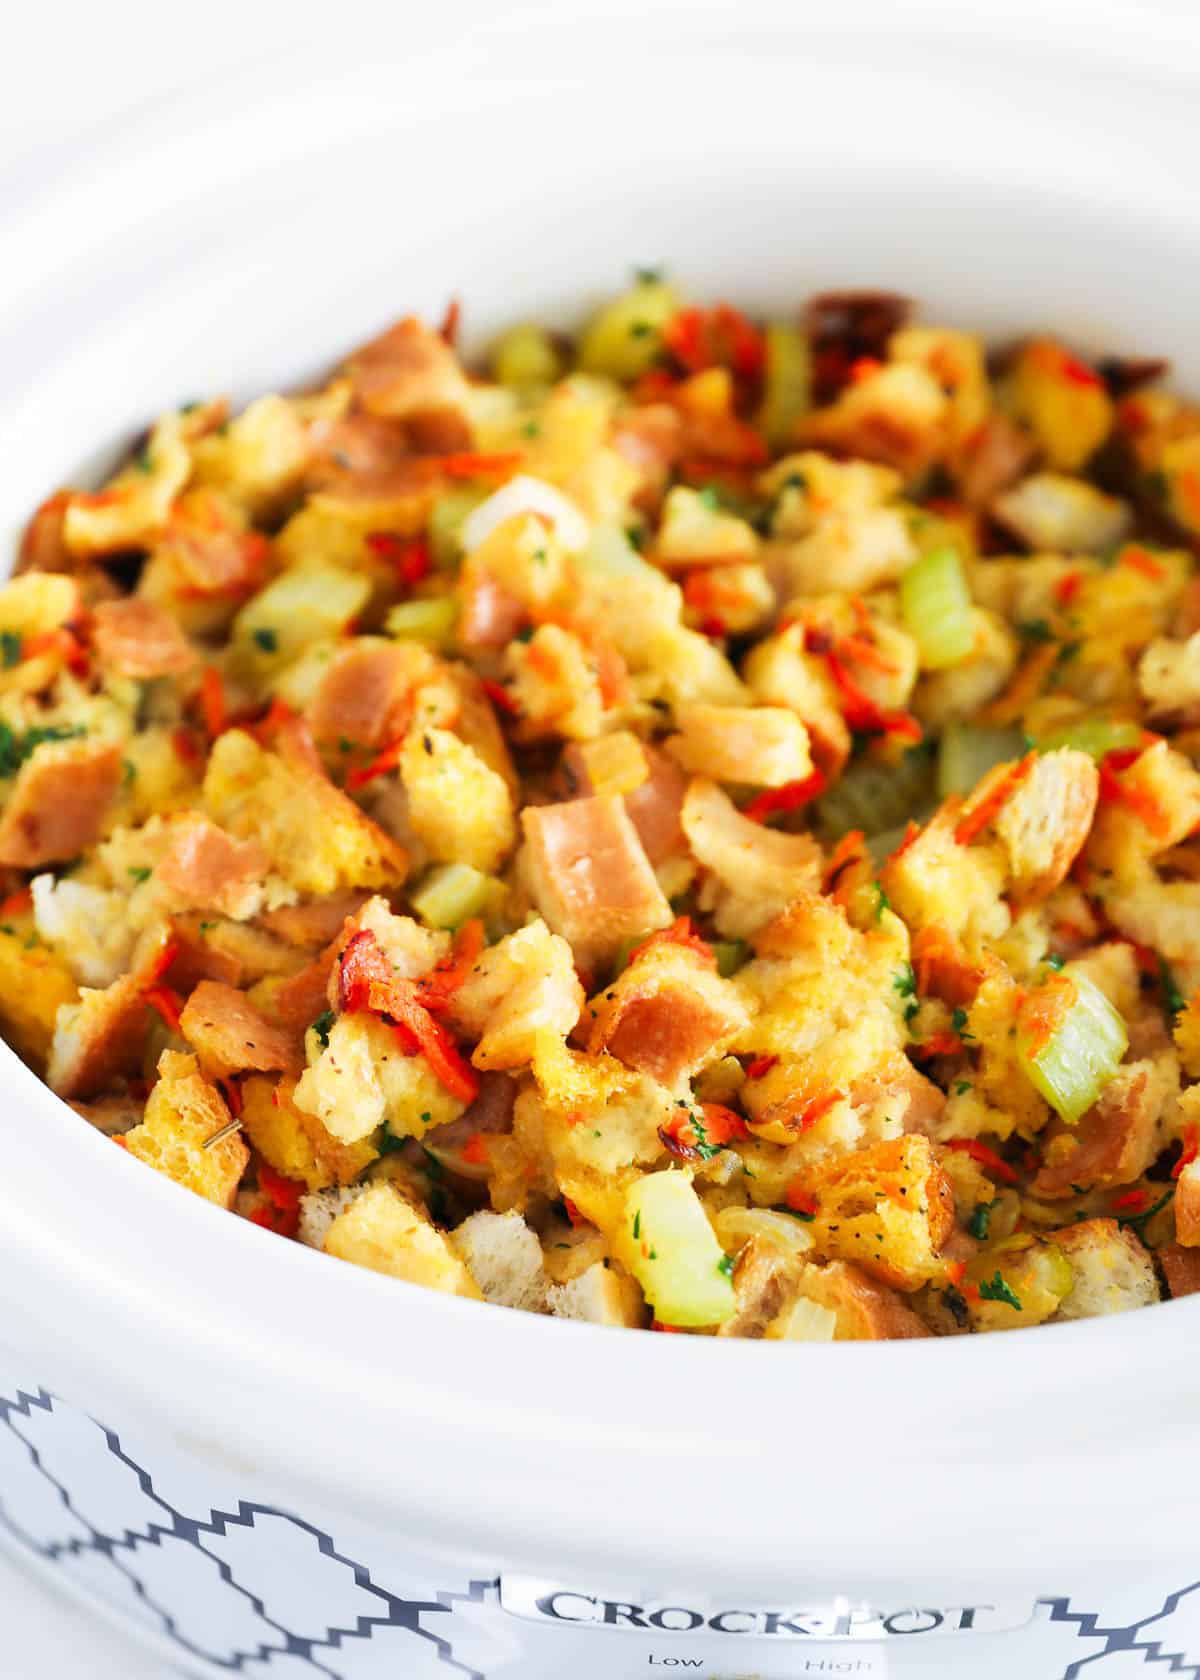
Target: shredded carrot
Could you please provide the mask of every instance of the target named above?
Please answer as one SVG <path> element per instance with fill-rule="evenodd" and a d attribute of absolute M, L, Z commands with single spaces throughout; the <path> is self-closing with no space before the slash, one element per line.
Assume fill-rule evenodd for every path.
<path fill-rule="evenodd" d="M 7 896 L 0 904 L 0 918 L 5 920 L 25 914 L 32 909 L 32 892 L 27 886 Z"/>
<path fill-rule="evenodd" d="M 841 660 L 833 650 L 826 650 L 824 654 L 829 672 L 842 698 L 842 711 L 846 722 L 852 730 L 870 733 L 892 734 L 918 742 L 922 737 L 921 725 L 915 717 L 905 712 L 887 712 L 881 709 L 865 692 L 850 674 Z"/>
<path fill-rule="evenodd" d="M 789 1184 L 785 1193 L 785 1203 L 792 1211 L 811 1216 L 816 1214 L 819 1206 L 816 1196 L 803 1188 L 798 1179 Z"/>
<path fill-rule="evenodd" d="M 258 1210 L 265 1218 L 252 1215 L 253 1221 L 283 1236 L 294 1236 L 298 1230 L 301 1198 L 305 1192 L 305 1184 L 281 1175 L 260 1158 L 257 1169 L 258 1187 L 268 1204 L 267 1208 Z"/>
<path fill-rule="evenodd" d="M 1002 693 L 979 712 L 979 721 L 990 724 L 1008 724 L 1018 718 L 1032 700 L 1039 694 L 1059 658 L 1061 650 L 1059 643 L 1051 642 L 1037 646 L 1025 657 Z"/>
<path fill-rule="evenodd" d="M 268 742 L 282 726 L 294 719 L 297 715 L 291 707 L 279 696 L 274 696 L 264 716 L 248 726 L 248 731 L 262 744 Z"/>
<path fill-rule="evenodd" d="M 742 313 L 725 302 L 709 310 L 693 307 L 682 309 L 668 322 L 663 334 L 664 345 L 676 361 L 693 374 L 715 366 L 726 366 L 739 378 L 753 380 L 761 377 L 765 367 L 766 351 L 763 336 Z"/>
<path fill-rule="evenodd" d="M 588 1223 L 587 1219 L 580 1211 L 577 1205 L 570 1197 L 564 1196 L 563 1201 L 567 1216 L 572 1226 L 578 1227 Z"/>
<path fill-rule="evenodd" d="M 153 985 L 162 980 L 180 953 L 180 946 L 177 940 L 169 940 L 159 951 L 144 978 L 145 985 Z"/>
<path fill-rule="evenodd" d="M 1011 766 L 998 767 L 999 771 L 990 773 L 983 783 L 984 793 L 967 806 L 960 817 L 954 832 L 956 843 L 967 845 L 990 825 L 1017 788 L 1032 770 L 1037 754 L 1031 750 L 1022 760 Z"/>
<path fill-rule="evenodd" d="M 1019 1024 L 1026 1041 L 1029 1054 L 1036 1057 L 1058 1030 L 1078 995 L 1075 983 L 1068 974 L 1053 974 L 1023 998 L 1019 1010 Z"/>
<path fill-rule="evenodd" d="M 55 629 L 22 639 L 21 656 L 24 661 L 45 654 L 56 654 L 74 675 L 85 676 L 89 669 L 89 657 L 86 649 L 73 630 L 66 626 L 61 626 Z"/>
<path fill-rule="evenodd" d="M 811 1129 L 839 1102 L 843 1099 L 843 1093 L 837 1089 L 830 1089 L 812 1100 L 796 1114 L 789 1117 L 787 1124 L 793 1129 L 802 1132 Z"/>
<path fill-rule="evenodd" d="M 488 696 L 498 708 L 511 716 L 518 717 L 522 714 L 519 703 L 504 685 L 494 680 L 481 678 L 481 685 Z"/>
<path fill-rule="evenodd" d="M 826 786 L 826 778 L 818 768 L 809 776 L 760 793 L 743 808 L 741 814 L 752 821 L 762 823 L 771 815 L 798 809 L 820 796 Z"/>
<path fill-rule="evenodd" d="M 128 1149 L 128 1144 L 125 1137 L 120 1135 L 111 1137 L 111 1141 L 119 1147 L 127 1151 Z"/>
<path fill-rule="evenodd" d="M 1150 1192 L 1144 1188 L 1136 1188 L 1123 1193 L 1111 1202 L 1111 1210 L 1116 1211 L 1120 1210 L 1135 1213 L 1143 1211 L 1150 1205 L 1151 1199 Z"/>
<path fill-rule="evenodd" d="M 857 358 L 851 363 L 848 369 L 848 382 L 855 384 L 860 383 L 881 371 L 884 365 L 878 358 L 867 356 Z"/>
<path fill-rule="evenodd" d="M 851 635 L 837 638 L 836 645 L 838 656 L 853 663 L 865 666 L 884 674 L 897 674 L 898 666 L 880 651 L 875 642 L 865 635 Z"/>
<path fill-rule="evenodd" d="M 373 780 L 396 769 L 400 762 L 403 752 L 405 738 L 402 734 L 391 741 L 367 765 L 349 771 L 345 779 L 345 785 L 348 790 L 355 790 L 367 784 Z"/>
<path fill-rule="evenodd" d="M 961 1286 L 966 1272 L 966 1261 L 959 1260 L 957 1261 L 946 1261 L 944 1270 L 947 1281 L 955 1287 Z"/>
<path fill-rule="evenodd" d="M 745 1120 L 733 1110 L 724 1105 L 712 1102 L 705 1102 L 700 1105 L 708 1141 L 716 1146 L 723 1146 L 735 1138 L 743 1138 L 748 1135 Z"/>
<path fill-rule="evenodd" d="M 364 540 L 371 553 L 393 566 L 400 582 L 411 587 L 428 576 L 432 568 L 431 555 L 427 541 L 421 536 L 403 538 L 389 531 L 369 532 Z"/>
<path fill-rule="evenodd" d="M 340 1008 L 347 1013 L 364 1009 L 387 1018 L 398 1029 L 402 1042 L 412 1042 L 425 1058 L 432 1072 L 452 1094 L 469 1104 L 479 1092 L 479 1077 L 462 1055 L 447 1028 L 433 1016 L 421 1000 L 417 983 L 398 978 L 373 933 L 368 929 L 359 929 L 347 943 L 340 961 L 338 994 Z"/>
<path fill-rule="evenodd" d="M 445 477 L 464 478 L 491 476 L 509 472 L 520 465 L 524 459 L 523 451 L 510 451 L 487 454 L 465 452 L 448 454 L 428 458 Z"/>
<path fill-rule="evenodd" d="M 480 1166 L 488 1165 L 488 1154 L 486 1140 L 483 1134 L 475 1131 L 468 1139 L 461 1151 L 461 1158 L 468 1164 Z"/>
<path fill-rule="evenodd" d="M 1053 592 L 1055 598 L 1060 604 L 1068 605 L 1075 600 L 1084 582 L 1084 574 L 1076 569 L 1064 575 L 1055 585 Z"/>
<path fill-rule="evenodd" d="M 977 1139 L 962 1138 L 946 1140 L 945 1147 L 965 1153 L 982 1165 L 991 1175 L 1007 1183 L 1014 1184 L 1018 1182 L 1018 1173 L 994 1151 Z"/>
<path fill-rule="evenodd" d="M 244 1101 L 240 1083 L 236 1077 L 232 1076 L 216 1080 L 217 1087 L 220 1091 L 233 1118 L 240 1118 L 244 1108 Z M 272 1095 L 276 1094 L 278 1088 L 274 1088 Z"/>
<path fill-rule="evenodd" d="M 1161 582 L 1167 575 L 1167 568 L 1146 550 L 1138 545 L 1127 545 L 1121 551 L 1119 563 L 1132 569 L 1151 582 Z"/>
<path fill-rule="evenodd" d="M 452 297 L 448 303 L 441 323 L 438 330 L 440 336 L 452 349 L 456 343 L 461 321 L 461 301 L 456 297 Z"/>
<path fill-rule="evenodd" d="M 201 709 L 205 730 L 210 740 L 215 740 L 228 726 L 228 711 L 223 680 L 220 672 L 214 666 L 205 666 L 201 677 L 200 698 Z"/>
<path fill-rule="evenodd" d="M 448 1006 L 454 995 L 469 977 L 485 944 L 485 932 L 483 922 L 477 918 L 471 918 L 458 929 L 450 955 L 429 972 L 416 981 L 420 1002 L 430 1010 L 442 1009 Z"/>
<path fill-rule="evenodd" d="M 1086 388 L 1103 388 L 1103 382 L 1099 375 L 1090 367 L 1074 356 L 1064 352 L 1060 366 L 1060 373 L 1069 382 Z"/>
<path fill-rule="evenodd" d="M 1140 819 L 1153 836 L 1164 838 L 1170 831 L 1170 815 L 1163 810 L 1148 789 L 1130 783 L 1120 774 L 1135 763 L 1145 749 L 1139 748 L 1125 749 L 1107 754 L 1099 766 L 1099 800 L 1103 803 L 1122 803 Z"/>
<path fill-rule="evenodd" d="M 758 1080 L 765 1076 L 779 1061 L 778 1055 L 771 1054 L 757 1056 L 746 1065 L 745 1072 L 747 1079 Z"/>
<path fill-rule="evenodd" d="M 697 627 L 702 634 L 712 640 L 724 640 L 728 634 L 728 628 L 724 620 L 717 615 L 709 614 L 700 619 Z"/>
<path fill-rule="evenodd" d="M 204 763 L 204 753 L 192 730 L 185 726 L 180 726 L 171 733 L 171 745 L 181 762 L 192 769 Z"/>
<path fill-rule="evenodd" d="M 920 1060 L 927 1060 L 937 1056 L 953 1055 L 962 1049 L 962 1042 L 958 1034 L 952 1031 L 947 1030 L 933 1033 L 928 1037 L 911 1045 L 912 1054 Z"/>
<path fill-rule="evenodd" d="M 823 891 L 830 891 L 845 868 L 860 855 L 865 842 L 865 836 L 862 830 L 853 830 L 842 836 L 836 845 L 832 854 L 823 879 Z"/>
<path fill-rule="evenodd" d="M 711 967 L 716 968 L 716 958 L 710 944 L 693 929 L 690 918 L 686 915 L 678 917 L 670 927 L 656 931 L 632 950 L 628 958 L 628 966 L 652 948 L 665 943 L 685 947 L 698 955 Z"/>
<path fill-rule="evenodd" d="M 1172 1170 L 1171 1176 L 1175 1179 L 1180 1178 L 1185 1169 L 1195 1161 L 1200 1153 L 1200 1134 L 1193 1129 L 1186 1137 L 1181 1155 Z"/>
<path fill-rule="evenodd" d="M 143 1001 L 156 1011 L 170 1030 L 176 1033 L 179 1029 L 184 999 L 171 988 L 157 983 L 146 988 L 142 993 Z"/>
<path fill-rule="evenodd" d="M 1200 521 L 1200 470 L 1188 468 L 1180 472 L 1176 481 L 1177 491 L 1185 503 L 1190 517 L 1194 520 Z"/>

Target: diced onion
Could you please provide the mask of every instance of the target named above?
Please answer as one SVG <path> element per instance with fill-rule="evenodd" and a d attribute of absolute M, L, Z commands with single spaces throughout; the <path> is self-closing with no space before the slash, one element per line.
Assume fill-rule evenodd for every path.
<path fill-rule="evenodd" d="M 589 524 L 577 507 L 557 489 L 544 481 L 528 475 L 518 475 L 475 508 L 462 524 L 461 537 L 464 550 L 468 554 L 480 546 L 497 527 L 509 519 L 525 513 L 539 515 L 550 521 L 561 544 L 570 551 L 577 552 L 586 547 L 589 537 Z"/>
<path fill-rule="evenodd" d="M 1116 1071 L 1128 1047 L 1128 1034 L 1122 1017 L 1099 988 L 1082 973 L 1071 972 L 1068 979 L 1075 992 L 1057 1025 L 1040 1045 L 1035 1042 L 1030 1029 L 1030 1005 L 1036 1006 L 1038 993 L 1030 994 L 1018 1023 L 1017 1046 L 1020 1063 L 1032 1083 L 1063 1120 L 1073 1124 L 1092 1106 Z M 1068 980 L 1066 972 L 1055 980 Z"/>
<path fill-rule="evenodd" d="M 971 597 L 959 558 L 953 548 L 936 549 L 922 556 L 903 575 L 900 581 L 901 608 L 906 625 L 917 642 L 922 665 L 927 669 L 940 669 L 955 665 L 967 657 L 974 644 L 974 627 L 971 610 Z"/>

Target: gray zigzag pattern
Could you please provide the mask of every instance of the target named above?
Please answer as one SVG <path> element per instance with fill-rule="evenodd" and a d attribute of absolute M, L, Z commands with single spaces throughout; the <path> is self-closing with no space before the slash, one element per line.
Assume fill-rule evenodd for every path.
<path fill-rule="evenodd" d="M 15 1430 L 40 1475 L 54 1488 L 64 1507 L 91 1537 L 44 1545 L 22 1531 L 0 1503 L 0 1519 L 22 1544 L 49 1560 L 90 1552 L 105 1556 L 129 1582 L 137 1597 L 153 1612 L 168 1637 L 190 1653 L 234 1674 L 251 1662 L 285 1654 L 308 1662 L 316 1673 L 340 1680 L 338 1673 L 319 1660 L 318 1653 L 336 1652 L 348 1641 L 371 1638 L 373 1630 L 398 1626 L 433 1646 L 440 1661 L 468 1680 L 486 1680 L 485 1676 L 456 1660 L 449 1641 L 420 1626 L 421 1613 L 443 1615 L 453 1610 L 449 1600 L 466 1595 L 439 1593 L 437 1602 L 403 1598 L 375 1582 L 367 1566 L 337 1551 L 332 1537 L 304 1519 L 275 1507 L 239 1500 L 236 1512 L 213 1509 L 201 1520 L 178 1511 L 156 1491 L 150 1473 L 125 1452 L 115 1431 L 96 1423 L 109 1451 L 133 1473 L 146 1497 L 164 1512 L 164 1523 L 150 1523 L 141 1531 L 122 1530 L 119 1537 L 102 1533 L 73 1506 L 69 1491 L 46 1469 L 36 1449 Z M 203 1545 L 204 1535 L 223 1536 L 233 1528 L 252 1529 L 258 1516 L 277 1518 L 310 1535 L 323 1555 L 350 1570 L 357 1585 L 380 1600 L 380 1615 L 358 1617 L 353 1627 L 327 1627 L 324 1636 L 316 1639 L 297 1634 L 269 1615 L 262 1601 L 236 1580 L 228 1564 Z M 272 1635 L 257 1646 L 224 1659 L 196 1646 L 179 1628 L 170 1610 L 153 1599 L 131 1565 L 139 1545 L 161 1546 L 165 1539 L 192 1545 L 213 1563 L 225 1584 L 247 1602 Z M 55 1397 L 40 1388 L 34 1395 L 18 1390 L 15 1401 L 0 1395 L 0 1418 L 10 1429 L 12 1415 L 29 1418 L 36 1411 L 53 1416 Z"/>
<path fill-rule="evenodd" d="M 1138 1637 L 1145 1629 L 1175 1613 L 1184 1599 L 1200 1590 L 1200 1581 L 1168 1594 L 1159 1610 L 1128 1625 L 1103 1625 L 1101 1613 L 1073 1612 L 1067 1599 L 1044 1599 L 1040 1601 L 1050 1606 L 1050 1621 L 1074 1623 L 1079 1636 L 1105 1639 L 1104 1648 L 1068 1666 L 1060 1680 L 1077 1680 L 1097 1664 L 1121 1652 L 1139 1652 L 1145 1664 L 1167 1664 L 1166 1673 L 1185 1676 L 1190 1680 L 1200 1680 L 1200 1661 L 1190 1660 L 1184 1652 L 1164 1652 L 1162 1640 L 1142 1642 Z"/>
<path fill-rule="evenodd" d="M 239 1500 L 235 1512 L 211 1508 L 205 1518 L 193 1518 L 176 1509 L 156 1491 L 151 1474 L 126 1453 L 116 1432 L 97 1422 L 108 1451 L 132 1472 L 145 1496 L 163 1512 L 164 1521 L 114 1536 L 100 1531 L 74 1507 L 69 1491 L 45 1467 L 36 1448 L 13 1427 L 12 1417 L 54 1416 L 55 1398 L 41 1388 L 32 1394 L 18 1389 L 15 1400 L 0 1395 L 0 1419 L 20 1439 L 33 1464 L 89 1538 L 44 1544 L 22 1531 L 0 1501 L 0 1520 L 23 1545 L 51 1561 L 90 1552 L 106 1557 L 129 1582 L 138 1597 L 157 1618 L 168 1637 L 190 1653 L 232 1673 L 243 1671 L 247 1663 L 285 1654 L 309 1663 L 315 1675 L 341 1680 L 336 1671 L 319 1659 L 358 1639 L 370 1639 L 376 1629 L 399 1627 L 434 1646 L 438 1659 L 467 1680 L 486 1680 L 486 1676 L 455 1659 L 450 1641 L 420 1626 L 421 1614 L 451 1614 L 459 1604 L 481 1605 L 498 1595 L 499 1580 L 470 1580 L 466 1591 L 437 1590 L 435 1602 L 403 1598 L 377 1583 L 366 1566 L 338 1551 L 331 1536 L 308 1521 L 277 1507 Z M 222 1537 L 234 1529 L 252 1530 L 258 1517 L 278 1518 L 310 1536 L 321 1554 L 351 1571 L 355 1583 L 380 1601 L 379 1616 L 359 1616 L 353 1627 L 328 1626 L 320 1639 L 297 1634 L 268 1613 L 261 1599 L 237 1581 L 229 1565 L 202 1544 L 205 1536 Z M 209 1558 L 227 1587 L 248 1603 L 269 1634 L 260 1645 L 223 1659 L 198 1648 L 178 1627 L 169 1609 L 155 1602 L 132 1567 L 139 1545 L 160 1546 L 167 1540 L 189 1544 Z M 1200 1663 L 1179 1652 L 1164 1651 L 1162 1640 L 1142 1640 L 1138 1635 L 1173 1614 L 1187 1597 L 1200 1591 L 1200 1580 L 1168 1595 L 1158 1611 L 1127 1625 L 1104 1625 L 1101 1613 L 1073 1610 L 1068 1598 L 1039 1600 L 1050 1608 L 1050 1621 L 1072 1624 L 1080 1638 L 1103 1638 L 1104 1648 L 1068 1666 L 1060 1680 L 1088 1680 L 1085 1671 L 1121 1652 L 1140 1653 L 1145 1664 L 1162 1665 L 1162 1673 L 1200 1680 Z"/>

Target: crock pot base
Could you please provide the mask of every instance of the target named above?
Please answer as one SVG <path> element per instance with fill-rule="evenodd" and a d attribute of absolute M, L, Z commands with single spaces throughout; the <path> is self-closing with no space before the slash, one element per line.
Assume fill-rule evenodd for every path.
<path fill-rule="evenodd" d="M 536 1592 L 520 1577 L 501 1577 L 431 1562 L 351 1517 L 293 1510 L 262 1496 L 252 1473 L 219 1470 L 136 1428 L 117 1430 L 35 1386 L 5 1375 L 0 1400 L 0 1535 L 66 1589 L 185 1670 L 202 1676 L 237 1674 L 271 1680 L 444 1680 L 454 1673 L 472 1680 L 619 1680 L 695 1671 L 712 1680 L 784 1680 L 793 1676 L 922 1677 L 1021 1680 L 1120 1680 L 1150 1671 L 1200 1679 L 1200 1580 L 1171 1591 L 1138 1582 L 1093 1608 L 1085 1587 L 966 1615 L 960 1606 L 891 1609 L 880 1639 L 813 1640 L 803 1611 L 749 1611 L 715 1606 L 618 1604 L 578 1585 Z"/>

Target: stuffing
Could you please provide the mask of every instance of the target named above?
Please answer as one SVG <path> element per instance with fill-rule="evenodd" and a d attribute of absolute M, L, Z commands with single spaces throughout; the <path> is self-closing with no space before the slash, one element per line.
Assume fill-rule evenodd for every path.
<path fill-rule="evenodd" d="M 570 945 L 537 919 L 484 951 L 452 998 L 451 1015 L 460 1032 L 479 1040 L 471 1058 L 479 1069 L 516 1069 L 530 1062 L 541 1034 L 548 1033 L 564 1041 L 574 1028 L 584 1004 L 584 992 L 576 974 Z"/>
<path fill-rule="evenodd" d="M 93 611 L 92 643 L 101 664 L 122 676 L 145 680 L 189 671 L 197 663 L 197 655 L 177 623 L 164 608 L 152 602 L 135 597 L 98 603 Z"/>
<path fill-rule="evenodd" d="M 632 1278 L 600 1260 L 577 1276 L 561 1284 L 551 1285 L 548 1291 L 549 1309 L 554 1316 L 588 1323 L 627 1328 L 639 1328 L 645 1320 L 645 1308 L 641 1292 Z"/>
<path fill-rule="evenodd" d="M 322 1245 L 326 1254 L 427 1288 L 480 1300 L 480 1292 L 463 1260 L 452 1247 L 449 1238 L 428 1221 L 397 1189 L 386 1183 L 373 1184 L 342 1209 L 329 1226 Z"/>
<path fill-rule="evenodd" d="M 718 976 L 710 960 L 687 944 L 651 941 L 641 953 L 634 956 L 619 977 L 591 1002 L 588 1048 L 594 1055 L 604 1051 L 667 1086 L 690 1077 L 719 1056 L 750 1019 L 733 985 Z"/>
<path fill-rule="evenodd" d="M 773 919 L 807 888 L 815 884 L 821 872 L 821 852 L 808 834 L 793 834 L 764 827 L 739 813 L 727 795 L 710 780 L 696 777 L 689 785 L 681 813 L 682 827 L 695 860 L 709 873 L 705 891 L 717 930 L 728 938 L 745 938 Z"/>
<path fill-rule="evenodd" d="M 297 1072 L 300 1063 L 298 1041 L 270 1021 L 236 988 L 206 979 L 193 990 L 181 1014 L 179 1030 L 196 1055 L 206 1074 L 217 1079 L 248 1071 Z"/>
<path fill-rule="evenodd" d="M 243 1140 L 235 1132 L 210 1145 L 207 1141 L 230 1123 L 230 1113 L 220 1093 L 199 1071 L 195 1058 L 168 1050 L 160 1056 L 157 1080 L 147 1101 L 142 1123 L 124 1134 L 121 1142 L 128 1153 L 190 1190 L 223 1207 L 231 1207 L 250 1154 Z"/>
<path fill-rule="evenodd" d="M 413 829 L 432 858 L 441 861 L 466 863 L 484 872 L 492 873 L 512 850 L 516 836 L 511 794 L 502 776 L 490 767 L 474 748 L 446 729 L 432 728 L 411 731 L 405 740 L 399 765 Z"/>
<path fill-rule="evenodd" d="M 834 1315 L 833 1340 L 883 1340 L 920 1338 L 931 1334 L 923 1322 L 896 1291 L 872 1277 L 860 1266 L 850 1261 L 835 1260 L 822 1265 L 806 1265 L 797 1279 L 800 1296 Z"/>
<path fill-rule="evenodd" d="M 523 840 L 522 865 L 534 901 L 549 927 L 569 942 L 580 964 L 588 968 L 615 955 L 623 940 L 644 936 L 671 923 L 671 912 L 621 798 L 610 795 L 567 801 L 557 805 L 526 808 L 522 815 Z"/>
<path fill-rule="evenodd" d="M 21 768 L 0 812 L 0 865 L 28 869 L 73 859 L 100 840 L 108 813 L 123 777 L 121 749 L 114 743 L 53 740 L 38 745 Z"/>
<path fill-rule="evenodd" d="M 993 499 L 990 509 L 993 516 L 1012 532 L 1032 551 L 1091 554 L 1109 549 L 1127 534 L 1131 525 L 1131 511 L 1126 503 L 1103 493 L 1087 482 L 1057 473 L 1044 472 L 1032 475 Z"/>
<path fill-rule="evenodd" d="M 450 1233 L 449 1240 L 487 1301 L 518 1310 L 544 1313 L 548 1307 L 548 1290 L 540 1243 L 519 1213 L 511 1211 L 503 1214 L 481 1211 L 471 1215 Z"/>
<path fill-rule="evenodd" d="M 1097 803 L 1099 779 L 1093 760 L 1086 753 L 1065 748 L 1039 755 L 1028 772 L 1001 806 L 992 824 L 1007 853 L 1013 895 L 1024 904 L 1045 898 L 1065 877 L 1088 837 Z"/>
<path fill-rule="evenodd" d="M 297 1107 L 293 1100 L 295 1081 L 289 1078 L 277 1082 L 254 1074 L 240 1082 L 243 1132 L 253 1146 L 275 1171 L 290 1179 L 302 1182 L 311 1192 L 353 1184 L 379 1154 L 368 1139 L 345 1144 L 326 1129 L 317 1117 Z"/>
<path fill-rule="evenodd" d="M 774 788 L 809 778 L 813 770 L 807 732 L 796 714 L 787 708 L 762 706 L 747 708 L 694 705 L 681 708 L 677 715 L 679 733 L 667 738 L 666 749 L 685 771 L 720 781 Z"/>
<path fill-rule="evenodd" d="M 1159 1288 L 1151 1256 L 1135 1234 L 1112 1219 L 1093 1218 L 1049 1233 L 1050 1240 L 1065 1254 L 1073 1272 L 1073 1287 L 1060 1303 L 1056 1316 L 1059 1320 L 1108 1315 L 1147 1305 L 1159 1299 Z"/>
<path fill-rule="evenodd" d="M 237 839 L 261 843 L 279 874 L 299 892 L 317 895 L 358 887 L 376 887 L 402 880 L 408 863 L 405 852 L 328 779 L 305 729 L 290 723 L 278 732 L 275 751 L 267 751 L 242 729 L 228 729 L 214 744 L 204 782 L 204 802 L 212 819 Z"/>
<path fill-rule="evenodd" d="M 56 492 L 35 511 L 0 599 L 0 1032 L 87 1124 L 148 1164 L 279 1237 L 436 1290 L 584 1323 L 787 1343 L 956 1336 L 1106 1314 L 1200 1287 L 1200 579 L 1186 539 L 1200 531 L 1200 411 L 1121 361 L 1090 365 L 1049 337 L 997 349 L 887 293 L 832 293 L 765 323 L 644 276 L 574 335 L 527 321 L 468 364 L 445 325 L 400 319 L 303 394 L 262 393 L 237 413 L 221 398 L 165 413 L 106 481 Z"/>
<path fill-rule="evenodd" d="M 953 1195 L 948 1180 L 938 1166 L 929 1140 L 915 1135 L 871 1145 L 806 1173 L 805 1190 L 817 1207 L 810 1227 L 816 1254 L 829 1258 L 851 1261 L 880 1282 L 903 1291 L 913 1291 L 943 1272 L 941 1252 L 954 1227 Z"/>

